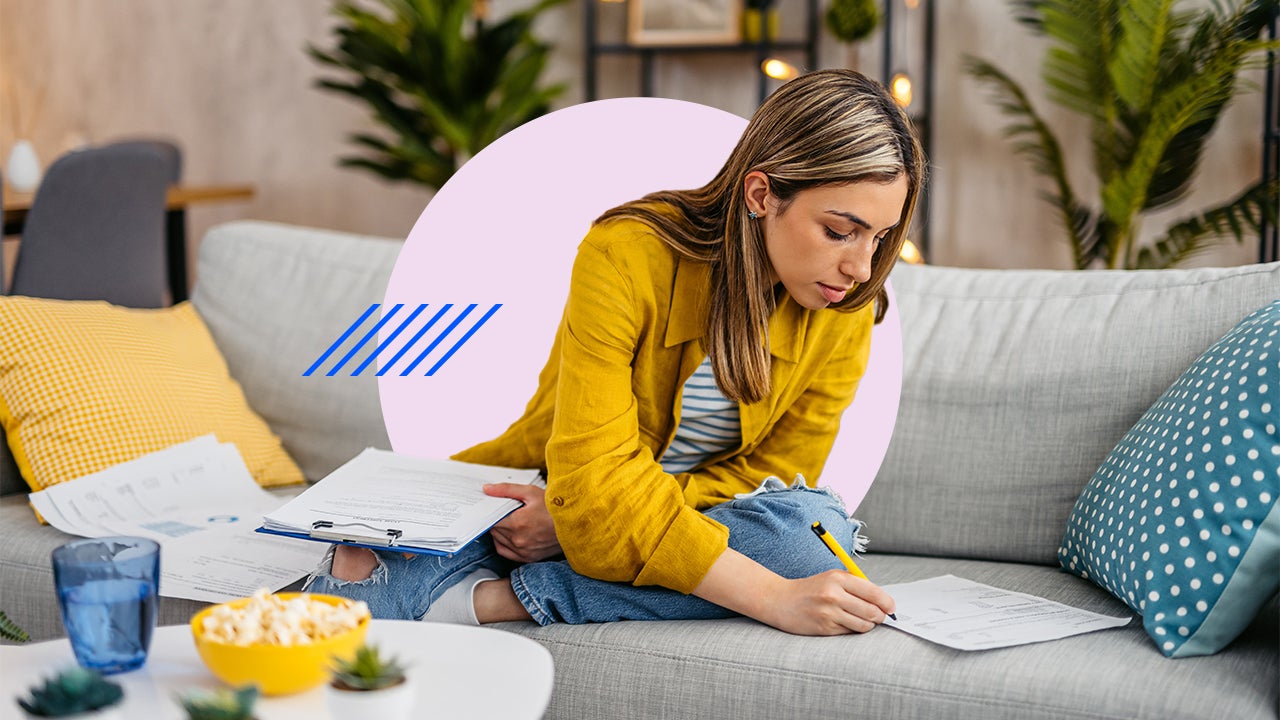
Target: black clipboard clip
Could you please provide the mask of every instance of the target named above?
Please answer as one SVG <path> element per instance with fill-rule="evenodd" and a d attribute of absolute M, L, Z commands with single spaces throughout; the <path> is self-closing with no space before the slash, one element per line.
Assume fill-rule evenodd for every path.
<path fill-rule="evenodd" d="M 361 522 L 345 523 L 337 523 L 325 520 L 318 520 L 313 522 L 312 528 L 309 534 L 313 539 L 374 545 L 391 547 L 395 545 L 402 535 L 402 531 L 394 529 L 381 529 Z M 357 530 L 345 529 L 356 527 L 367 529 L 370 533 L 364 533 Z"/>

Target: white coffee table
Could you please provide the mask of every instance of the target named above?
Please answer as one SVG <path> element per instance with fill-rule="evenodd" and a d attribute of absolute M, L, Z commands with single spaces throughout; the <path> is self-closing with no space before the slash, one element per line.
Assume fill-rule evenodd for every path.
<path fill-rule="evenodd" d="M 544 647 L 522 636 L 493 629 L 406 621 L 373 620 L 367 639 L 407 661 L 419 691 L 416 715 L 425 718 L 501 718 L 513 720 L 541 718 L 552 693 L 554 672 L 551 656 Z M 173 696 L 194 688 L 215 688 L 222 685 L 199 660 L 188 625 L 156 628 L 146 665 L 138 670 L 111 677 L 125 688 L 124 717 L 151 720 L 180 720 L 185 717 Z M 26 645 L 0 647 L 0 719 L 23 718 L 15 698 L 48 675 L 76 663 L 67 639 Z M 306 692 L 289 696 L 260 698 L 255 710 L 259 720 L 324 720 L 329 717 L 322 686 Z"/>

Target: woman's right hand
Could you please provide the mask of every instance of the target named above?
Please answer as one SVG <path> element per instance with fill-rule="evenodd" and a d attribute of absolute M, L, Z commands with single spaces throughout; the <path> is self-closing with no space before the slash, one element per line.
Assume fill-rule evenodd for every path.
<path fill-rule="evenodd" d="M 895 611 L 893 599 L 877 585 L 842 570 L 830 570 L 814 576 L 791 580 L 778 577 L 778 588 L 763 615 L 757 619 L 776 628 L 795 634 L 824 636 L 866 632 L 883 623 L 888 613 Z"/>
<path fill-rule="evenodd" d="M 836 635 L 865 632 L 883 622 L 887 614 L 895 611 L 894 600 L 877 585 L 842 570 L 830 570 L 810 577 L 795 579 L 784 578 L 730 547 L 713 564 L 693 594 L 704 599 L 784 631 L 801 635 Z"/>

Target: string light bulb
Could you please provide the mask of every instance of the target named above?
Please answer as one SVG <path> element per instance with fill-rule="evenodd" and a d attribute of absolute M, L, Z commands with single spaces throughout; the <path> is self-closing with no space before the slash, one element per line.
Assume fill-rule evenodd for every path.
<path fill-rule="evenodd" d="M 892 78 L 890 84 L 890 91 L 892 96 L 899 105 L 904 108 L 910 106 L 913 96 L 912 82 L 910 77 L 905 73 L 897 73 Z"/>
<path fill-rule="evenodd" d="M 910 239 L 904 239 L 900 252 L 899 257 L 904 261 L 911 264 L 924 264 L 924 258 L 916 245 Z"/>
<path fill-rule="evenodd" d="M 761 63 L 762 72 L 767 76 L 771 78 L 784 81 L 792 79 L 798 76 L 799 72 L 794 66 L 787 62 L 778 58 L 769 58 Z"/>

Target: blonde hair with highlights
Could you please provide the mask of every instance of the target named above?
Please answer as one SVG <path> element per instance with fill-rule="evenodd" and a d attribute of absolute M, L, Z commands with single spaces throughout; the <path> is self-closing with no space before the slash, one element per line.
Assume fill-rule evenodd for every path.
<path fill-rule="evenodd" d="M 883 319 L 889 301 L 883 287 L 903 244 L 926 173 L 925 158 L 917 135 L 909 120 L 882 85 L 852 70 L 836 69 L 807 73 L 782 85 L 758 108 L 723 167 L 709 183 L 698 189 L 657 192 L 606 211 L 596 222 L 628 217 L 643 222 L 682 256 L 711 264 L 711 285 L 705 343 L 719 388 L 729 399 L 749 403 L 763 399 L 770 392 L 770 361 L 767 326 L 776 303 L 762 224 L 749 218 L 744 198 L 744 178 L 752 170 L 764 173 L 783 213 L 798 193 L 811 188 L 860 182 L 889 183 L 905 175 L 909 187 L 900 220 L 874 251 L 870 278 L 831 308 L 848 312 L 876 302 L 876 323 Z"/>

